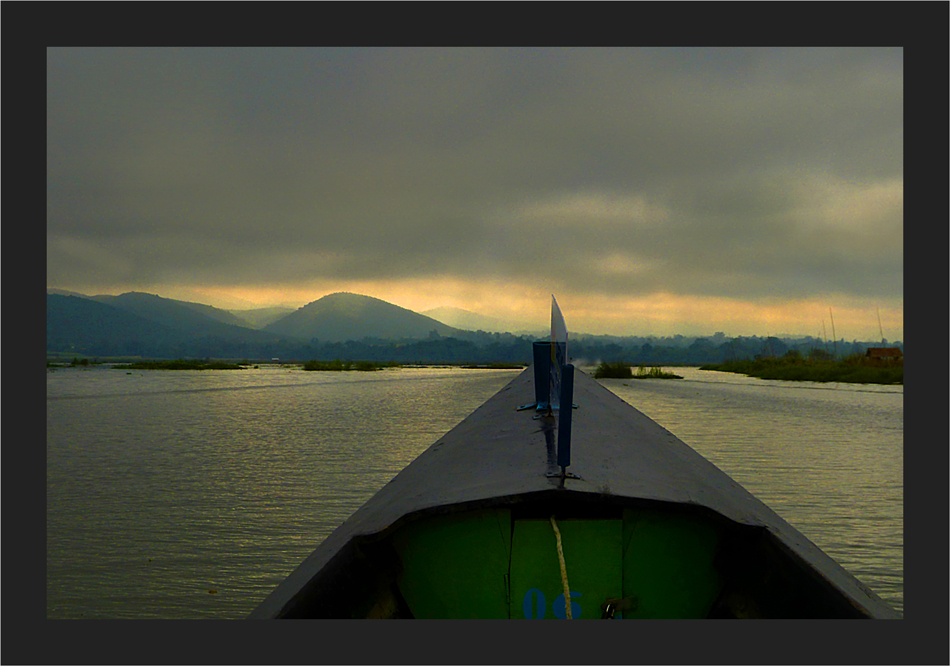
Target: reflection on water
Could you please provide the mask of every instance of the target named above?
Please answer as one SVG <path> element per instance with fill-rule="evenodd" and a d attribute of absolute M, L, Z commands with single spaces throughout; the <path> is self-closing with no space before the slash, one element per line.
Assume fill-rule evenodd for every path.
<path fill-rule="evenodd" d="M 903 387 L 773 381 L 691 368 L 671 368 L 684 380 L 600 380 L 608 389 L 664 426 L 754 494 L 897 609 L 903 612 Z"/>
<path fill-rule="evenodd" d="M 61 370 L 48 374 L 47 431 L 48 617 L 243 618 L 338 525 L 434 441 L 506 384 L 518 371 L 407 369 L 369 373 L 324 373 L 272 367 L 237 371 L 126 372 L 111 369 Z"/>
<path fill-rule="evenodd" d="M 50 618 L 242 618 L 346 518 L 413 459 L 514 377 L 519 372 L 438 368 L 389 370 L 372 373 L 325 373 L 267 366 L 239 371 L 122 371 L 103 368 L 57 370 L 47 375 L 47 613 Z M 772 507 L 898 609 L 903 607 L 902 511 L 902 388 L 813 388 L 679 368 L 685 380 L 603 380 L 604 385 L 679 436 Z"/>

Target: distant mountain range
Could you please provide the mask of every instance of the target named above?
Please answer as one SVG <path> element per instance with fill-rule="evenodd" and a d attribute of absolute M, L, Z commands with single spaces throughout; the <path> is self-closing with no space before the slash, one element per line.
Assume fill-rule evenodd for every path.
<path fill-rule="evenodd" d="M 176 300 L 139 292 L 130 292 L 116 296 L 106 295 L 91 296 L 60 290 L 47 290 L 47 350 L 51 352 L 86 352 L 104 355 L 151 353 L 177 355 L 176 351 L 194 350 L 196 343 L 202 343 L 207 349 L 214 345 L 236 348 L 286 341 L 326 343 L 368 339 L 390 341 L 459 336 L 465 332 L 435 319 L 369 296 L 347 293 L 331 294 L 297 309 L 277 308 L 243 311 L 229 311 L 202 304 Z"/>
<path fill-rule="evenodd" d="M 245 311 L 229 311 L 201 304 L 165 298 L 151 294 L 131 292 L 116 296 L 91 296 L 58 290 L 47 290 L 47 353 L 54 356 L 177 358 L 375 360 L 414 363 L 531 363 L 533 342 L 547 337 L 546 330 L 524 333 L 497 332 L 499 320 L 458 309 L 439 308 L 420 314 L 373 297 L 348 293 L 330 294 L 295 310 L 277 308 Z M 806 356 L 811 350 L 827 348 L 830 343 L 811 337 L 783 340 L 773 337 L 728 338 L 719 334 L 709 337 L 573 336 L 570 349 L 572 357 L 589 360 L 622 360 L 641 363 L 703 363 L 758 356 L 780 356 L 794 349 Z M 840 355 L 863 354 L 867 347 L 878 345 L 839 340 L 835 349 Z"/>
<path fill-rule="evenodd" d="M 131 292 L 117 296 L 102 296 L 66 295 L 59 293 L 47 293 L 47 352 L 86 353 L 104 355 L 132 355 L 177 356 L 179 351 L 194 347 L 195 342 L 202 341 L 207 351 L 218 342 L 232 345 L 269 343 L 278 339 L 276 335 L 249 328 L 245 322 L 229 312 L 201 304 L 172 300 L 149 294 Z"/>
<path fill-rule="evenodd" d="M 185 331 L 227 334 L 235 332 L 213 323 L 229 326 L 248 327 L 248 322 L 227 311 L 207 305 L 164 298 L 150 294 L 138 292 L 129 292 L 117 296 L 105 295 L 91 296 L 91 300 L 106 304 L 179 330 Z"/>

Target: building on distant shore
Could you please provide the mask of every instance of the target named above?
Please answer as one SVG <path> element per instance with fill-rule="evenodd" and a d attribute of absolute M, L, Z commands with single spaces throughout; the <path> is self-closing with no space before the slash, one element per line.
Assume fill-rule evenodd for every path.
<path fill-rule="evenodd" d="M 867 349 L 866 353 L 866 357 L 870 359 L 891 360 L 902 360 L 903 356 L 902 350 L 897 347 L 872 347 Z"/>

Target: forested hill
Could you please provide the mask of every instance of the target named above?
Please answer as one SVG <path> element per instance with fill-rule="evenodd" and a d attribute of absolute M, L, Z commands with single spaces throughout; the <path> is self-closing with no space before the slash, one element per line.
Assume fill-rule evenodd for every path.
<path fill-rule="evenodd" d="M 429 317 L 373 297 L 348 293 L 335 293 L 316 300 L 264 327 L 265 331 L 306 341 L 339 342 L 369 338 L 384 340 L 423 339 L 434 332 L 441 337 L 459 335 L 461 331 Z"/>
<path fill-rule="evenodd" d="M 214 357 L 223 356 L 234 346 L 247 345 L 251 348 L 278 340 L 275 335 L 231 323 L 222 311 L 208 313 L 207 306 L 166 299 L 153 295 L 131 293 L 116 297 L 88 297 L 47 293 L 47 353 L 74 354 L 86 356 L 137 356 L 159 358 L 176 358 L 182 356 Z"/>

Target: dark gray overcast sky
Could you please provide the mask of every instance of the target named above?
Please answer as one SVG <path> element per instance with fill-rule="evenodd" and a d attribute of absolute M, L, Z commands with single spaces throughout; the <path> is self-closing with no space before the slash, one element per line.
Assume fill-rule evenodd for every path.
<path fill-rule="evenodd" d="M 418 310 L 447 304 L 520 321 L 543 319 L 554 293 L 572 329 L 617 333 L 819 333 L 830 306 L 845 338 L 878 338 L 878 311 L 888 338 L 903 338 L 903 53 L 901 48 L 839 49 L 469 49 L 51 48 L 48 52 L 47 285 L 91 294 L 134 290 L 220 305 L 304 304 L 332 291 L 358 291 Z"/>

